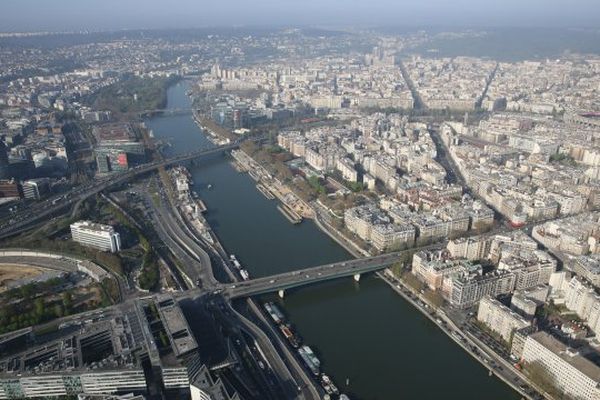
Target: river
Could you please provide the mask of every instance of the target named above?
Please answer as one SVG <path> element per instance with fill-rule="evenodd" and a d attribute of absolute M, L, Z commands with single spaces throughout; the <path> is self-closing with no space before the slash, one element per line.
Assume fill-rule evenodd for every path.
<path fill-rule="evenodd" d="M 366 275 L 357 283 L 349 278 L 289 291 L 284 300 L 279 300 L 303 341 L 314 349 L 322 362 L 322 369 L 353 399 L 373 400 L 378 399 L 512 400 L 520 398 L 513 390 L 494 377 L 489 377 L 486 369 L 469 356 L 431 322 L 374 275 Z M 254 181 L 246 174 L 238 173 L 224 157 L 218 157 L 190 166 L 195 188 L 208 207 L 206 218 L 228 252 L 235 254 L 252 276 L 263 276 L 350 258 L 347 252 L 308 220 L 294 226 L 278 211 L 276 201 L 266 199 L 255 187 Z M 189 115 L 153 117 L 145 122 L 156 138 L 172 143 L 164 154 L 171 155 L 211 145 Z M 181 108 L 189 105 L 186 81 L 181 81 L 168 89 L 168 108 Z"/>

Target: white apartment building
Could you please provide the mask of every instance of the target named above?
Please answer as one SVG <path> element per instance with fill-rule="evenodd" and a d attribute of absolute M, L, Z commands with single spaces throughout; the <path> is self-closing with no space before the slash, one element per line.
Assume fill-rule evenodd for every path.
<path fill-rule="evenodd" d="M 547 333 L 543 332 L 537 332 L 527 337 L 523 351 L 522 360 L 526 363 L 535 363 L 542 367 L 553 379 L 555 385 L 570 397 L 585 400 L 598 400 L 600 396 L 600 368 L 573 350 L 569 348 Z"/>
<path fill-rule="evenodd" d="M 104 251 L 109 251 L 113 253 L 120 251 L 121 247 L 121 242 L 119 233 L 116 232 L 112 226 L 95 223 L 88 221 L 80 221 L 73 223 L 70 227 L 73 240 L 84 246 L 95 248 Z"/>
<path fill-rule="evenodd" d="M 477 304 L 484 296 L 489 295 L 495 297 L 501 294 L 507 294 L 513 291 L 515 285 L 516 277 L 513 273 L 500 270 L 496 270 L 486 274 L 477 273 L 463 274 L 453 277 L 452 282 L 452 287 L 449 300 L 451 304 L 459 308 L 467 308 Z"/>
<path fill-rule="evenodd" d="M 506 342 L 510 342 L 511 337 L 514 331 L 529 326 L 529 322 L 497 300 L 489 296 L 485 296 L 480 300 L 478 309 L 477 320 L 483 323 L 491 330 L 499 334 Z"/>
<path fill-rule="evenodd" d="M 588 284 L 575 275 L 567 284 L 565 290 L 565 305 L 569 310 L 573 311 L 581 318 L 586 321 L 587 324 L 596 335 L 600 334 L 600 295 Z"/>

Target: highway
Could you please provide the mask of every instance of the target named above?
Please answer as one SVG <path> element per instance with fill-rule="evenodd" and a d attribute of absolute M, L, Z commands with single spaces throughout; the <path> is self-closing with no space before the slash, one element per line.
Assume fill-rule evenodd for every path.
<path fill-rule="evenodd" d="M 233 308 L 230 303 L 220 296 L 208 296 L 213 298 L 209 301 L 215 302 L 222 311 L 222 316 L 227 320 L 229 325 L 239 330 L 244 331 L 256 340 L 267 360 L 268 365 L 273 369 L 279 381 L 281 388 L 285 394 L 285 398 L 292 399 L 320 399 L 320 395 L 300 365 L 270 326 L 268 322 L 257 309 L 251 311 L 258 316 L 260 327 Z M 302 383 L 298 382 L 295 377 L 302 377 Z M 281 357 L 281 353 L 285 354 L 285 358 Z"/>
<path fill-rule="evenodd" d="M 143 197 L 147 208 L 151 210 L 150 214 L 154 225 L 160 238 L 170 249 L 182 263 L 180 272 L 184 275 L 188 288 L 193 288 L 199 283 L 209 288 L 213 287 L 217 282 L 213 274 L 209 255 L 207 254 L 202 245 L 197 242 L 185 228 L 183 223 L 173 214 L 177 212 L 167 205 L 168 201 L 163 190 L 159 197 L 159 203 L 155 205 L 148 192 L 136 192 Z"/>
<path fill-rule="evenodd" d="M 168 166 L 201 157 L 226 151 L 233 149 L 239 146 L 239 140 L 233 143 L 209 149 L 202 149 L 160 161 L 140 165 L 125 172 L 113 174 L 75 188 L 69 192 L 42 202 L 35 205 L 30 208 L 23 209 L 0 228 L 0 240 L 24 232 L 34 223 L 42 220 L 96 194 L 113 186 L 121 184 L 138 176 L 154 170 L 162 166 Z"/>

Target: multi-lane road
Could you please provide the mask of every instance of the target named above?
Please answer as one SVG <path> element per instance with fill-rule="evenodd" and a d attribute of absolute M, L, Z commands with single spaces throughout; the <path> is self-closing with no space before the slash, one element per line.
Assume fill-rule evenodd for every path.
<path fill-rule="evenodd" d="M 11 216 L 0 228 L 0 240 L 26 231 L 30 226 L 82 201 L 111 187 L 121 184 L 138 176 L 154 170 L 158 168 L 233 149 L 239 146 L 239 140 L 230 144 L 208 149 L 203 149 L 181 155 L 160 161 L 143 164 L 124 172 L 111 175 L 77 187 L 67 193 L 54 197 L 42 202 L 20 210 L 17 214 Z"/>

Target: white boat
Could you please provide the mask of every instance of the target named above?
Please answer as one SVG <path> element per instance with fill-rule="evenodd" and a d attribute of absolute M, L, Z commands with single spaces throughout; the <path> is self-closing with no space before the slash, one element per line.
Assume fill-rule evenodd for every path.
<path fill-rule="evenodd" d="M 249 275 L 248 271 L 244 269 L 240 269 L 240 274 L 243 280 L 247 280 L 249 279 Z"/>

